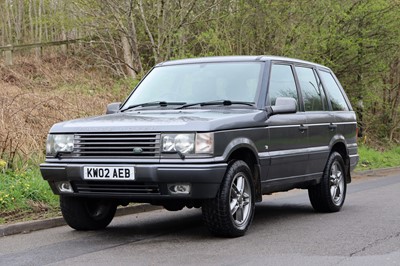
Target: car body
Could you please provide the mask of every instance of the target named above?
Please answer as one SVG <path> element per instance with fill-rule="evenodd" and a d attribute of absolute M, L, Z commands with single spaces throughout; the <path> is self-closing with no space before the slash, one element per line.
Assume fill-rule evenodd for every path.
<path fill-rule="evenodd" d="M 232 237 L 243 235 L 250 225 L 254 212 L 254 203 L 262 200 L 262 195 L 297 188 L 308 189 L 312 205 L 318 211 L 331 212 L 341 210 L 346 192 L 346 184 L 351 182 L 351 173 L 358 161 L 356 130 L 356 116 L 346 95 L 337 78 L 329 68 L 321 65 L 296 59 L 270 56 L 230 56 L 226 57 L 211 57 L 168 61 L 156 65 L 142 80 L 123 103 L 110 104 L 106 115 L 61 122 L 51 127 L 48 139 L 46 162 L 40 165 L 43 178 L 48 181 L 54 193 L 61 195 L 62 212 L 69 225 L 78 230 L 105 228 L 112 219 L 117 205 L 132 202 L 143 202 L 163 206 L 169 210 L 178 210 L 184 207 L 201 207 L 207 225 L 213 234 Z"/>

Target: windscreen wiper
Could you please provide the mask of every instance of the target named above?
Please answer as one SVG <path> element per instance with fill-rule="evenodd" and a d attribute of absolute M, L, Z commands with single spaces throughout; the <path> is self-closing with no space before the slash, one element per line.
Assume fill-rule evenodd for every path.
<path fill-rule="evenodd" d="M 189 107 L 195 106 L 197 105 L 201 106 L 218 105 L 228 106 L 233 105 L 237 105 L 235 104 L 241 105 L 245 105 L 255 107 L 254 102 L 235 101 L 225 100 L 218 100 L 214 101 L 210 101 L 193 103 L 185 104 L 175 109 L 183 109 Z"/>
<path fill-rule="evenodd" d="M 165 107 L 169 105 L 184 105 L 187 103 L 183 102 L 173 102 L 159 101 L 155 101 L 153 102 L 149 102 L 138 104 L 131 105 L 126 108 L 121 110 L 121 112 L 122 112 L 139 107 L 157 106 Z"/>

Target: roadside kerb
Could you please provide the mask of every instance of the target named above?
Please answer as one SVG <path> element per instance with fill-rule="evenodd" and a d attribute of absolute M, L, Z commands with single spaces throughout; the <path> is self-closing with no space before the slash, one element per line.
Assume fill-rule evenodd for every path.
<path fill-rule="evenodd" d="M 34 231 L 52 228 L 54 227 L 63 226 L 67 224 L 62 217 L 57 217 L 41 220 L 31 221 L 15 223 L 16 224 L 0 225 L 0 237 L 23 233 L 28 233 Z M 130 206 L 126 207 L 118 208 L 115 216 L 120 216 L 133 214 L 147 212 L 157 210 L 163 208 L 160 206 L 155 206 L 148 204 L 140 204 L 138 205 Z"/>
<path fill-rule="evenodd" d="M 375 169 L 359 171 L 356 171 L 352 172 L 352 176 L 370 176 L 382 174 L 389 173 L 393 171 L 400 171 L 400 166 L 395 166 L 397 167 L 392 167 Z"/>

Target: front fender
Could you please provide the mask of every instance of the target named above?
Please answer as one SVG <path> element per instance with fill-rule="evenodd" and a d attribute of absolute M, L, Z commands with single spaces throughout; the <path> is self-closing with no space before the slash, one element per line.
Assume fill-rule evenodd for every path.
<path fill-rule="evenodd" d="M 241 137 L 240 138 L 236 138 L 230 141 L 228 145 L 226 147 L 221 157 L 220 158 L 221 160 L 227 162 L 231 154 L 237 150 L 243 148 L 249 149 L 253 154 L 257 160 L 259 160 L 258 156 L 258 152 L 256 146 L 253 142 L 253 141 L 247 138 Z"/>

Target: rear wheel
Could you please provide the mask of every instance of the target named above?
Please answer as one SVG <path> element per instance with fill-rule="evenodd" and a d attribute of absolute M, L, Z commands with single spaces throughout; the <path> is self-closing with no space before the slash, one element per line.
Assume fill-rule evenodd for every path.
<path fill-rule="evenodd" d="M 106 200 L 98 199 L 91 199 L 75 197 L 70 197 L 61 195 L 60 198 L 60 205 L 62 214 L 65 220 L 69 226 L 77 230 L 96 230 L 103 229 L 109 225 L 113 218 L 115 214 L 117 206 L 114 202 Z"/>
<path fill-rule="evenodd" d="M 228 237 L 236 237 L 244 235 L 251 223 L 254 215 L 254 191 L 251 171 L 245 162 L 239 160 L 234 162 L 229 166 L 216 198 L 204 202 L 202 209 L 204 221 L 208 228 L 214 235 Z"/>
<path fill-rule="evenodd" d="M 347 186 L 345 178 L 346 174 L 343 159 L 339 153 L 333 151 L 329 158 L 326 166 L 320 183 L 316 185 L 309 188 L 308 191 L 310 201 L 314 209 L 319 212 L 336 212 L 340 210 L 343 205 L 345 199 Z"/>

